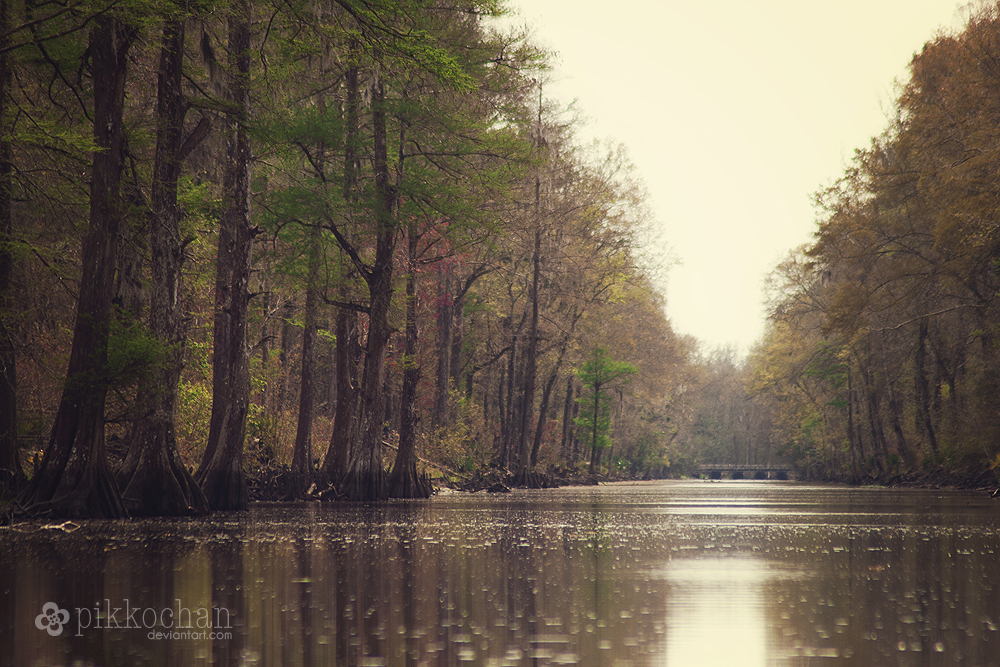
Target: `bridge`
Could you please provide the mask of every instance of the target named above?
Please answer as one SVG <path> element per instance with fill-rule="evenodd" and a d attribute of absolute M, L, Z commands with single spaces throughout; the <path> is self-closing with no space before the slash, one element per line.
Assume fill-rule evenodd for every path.
<path fill-rule="evenodd" d="M 699 464 L 698 471 L 712 479 L 722 479 L 724 473 L 728 473 L 730 479 L 767 479 L 788 480 L 790 466 L 775 464 L 738 464 L 716 463 Z"/>

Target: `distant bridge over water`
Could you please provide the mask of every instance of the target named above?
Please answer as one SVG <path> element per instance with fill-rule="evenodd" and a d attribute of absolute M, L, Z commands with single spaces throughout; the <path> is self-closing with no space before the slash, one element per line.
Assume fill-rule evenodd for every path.
<path fill-rule="evenodd" d="M 790 467 L 785 465 L 767 464 L 743 464 L 709 463 L 699 465 L 699 471 L 712 479 L 722 479 L 725 473 L 731 479 L 770 479 L 787 480 L 789 475 Z"/>

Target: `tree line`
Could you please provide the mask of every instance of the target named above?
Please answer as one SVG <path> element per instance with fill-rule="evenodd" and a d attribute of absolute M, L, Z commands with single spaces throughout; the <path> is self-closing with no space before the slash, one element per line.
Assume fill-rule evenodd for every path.
<path fill-rule="evenodd" d="M 986 2 L 973 9 L 961 31 L 940 33 L 913 56 L 885 130 L 857 152 L 840 177 L 815 195 L 818 222 L 813 242 L 790 253 L 769 278 L 770 316 L 764 337 L 742 364 L 731 364 L 728 377 L 737 379 L 723 404 L 741 416 L 715 428 L 733 438 L 729 456 L 763 462 L 770 456 L 788 457 L 805 477 L 859 482 L 922 479 L 984 485 L 998 482 L 1000 429 L 998 353 L 1000 270 L 1000 163 L 996 147 L 1000 141 L 1000 4 Z"/>
<path fill-rule="evenodd" d="M 421 0 L 374 0 L 179 2 L 173 0 L 2 2 L 0 9 L 0 315 L 0 406 L 0 470 L 15 511 L 65 516 L 188 515 L 245 508 L 254 493 L 367 500 L 428 497 L 433 476 L 501 475 L 513 485 L 540 486 L 554 473 L 661 475 L 670 473 L 686 389 L 697 383 L 695 341 L 674 334 L 665 315 L 646 194 L 622 148 L 604 143 L 582 145 L 574 138 L 575 118 L 543 95 L 549 58 L 523 31 L 496 20 L 505 10 L 492 0 L 455 5 Z"/>

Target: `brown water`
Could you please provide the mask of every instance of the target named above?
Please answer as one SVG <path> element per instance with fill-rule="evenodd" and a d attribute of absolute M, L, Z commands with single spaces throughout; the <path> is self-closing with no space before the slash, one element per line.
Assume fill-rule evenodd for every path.
<path fill-rule="evenodd" d="M 976 493 L 811 486 L 787 482 L 685 481 L 614 485 L 494 495 L 446 494 L 427 501 L 366 506 L 322 505 L 259 505 L 246 513 L 195 520 L 82 521 L 79 528 L 0 528 L 0 665 L 484 665 L 667 665 L 671 667 L 794 665 L 1000 665 L 1000 502 Z"/>

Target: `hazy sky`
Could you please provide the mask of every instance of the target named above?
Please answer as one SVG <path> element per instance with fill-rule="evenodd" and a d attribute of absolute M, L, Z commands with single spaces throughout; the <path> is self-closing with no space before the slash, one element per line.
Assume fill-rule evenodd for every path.
<path fill-rule="evenodd" d="M 582 138 L 607 138 L 625 144 L 651 195 L 654 210 L 673 255 L 682 263 L 668 272 L 668 315 L 678 332 L 695 336 L 711 347 L 734 343 L 743 353 L 762 335 L 764 320 L 762 280 L 790 250 L 810 240 L 815 224 L 812 194 L 841 175 L 854 152 L 886 128 L 896 81 L 905 80 L 911 55 L 942 28 L 962 25 L 957 3 L 952 0 L 626 0 L 599 3 L 576 0 L 511 0 L 511 5 L 534 32 L 535 40 L 558 54 L 547 96 L 574 100 L 591 122 Z"/>

